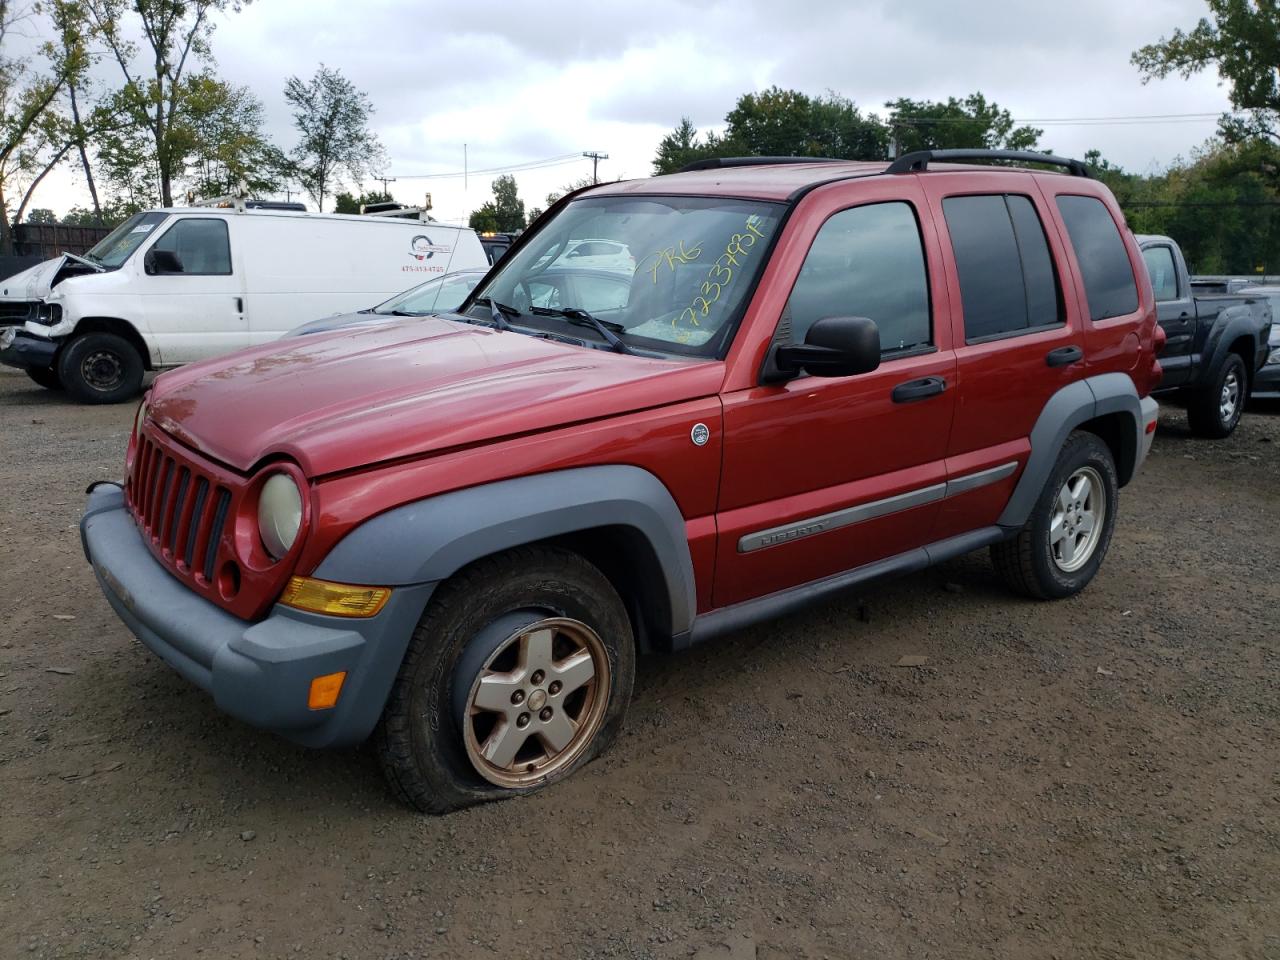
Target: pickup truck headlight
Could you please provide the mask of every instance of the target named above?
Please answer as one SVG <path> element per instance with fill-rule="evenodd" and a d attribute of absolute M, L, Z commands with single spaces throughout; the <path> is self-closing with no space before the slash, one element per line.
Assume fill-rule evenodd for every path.
<path fill-rule="evenodd" d="M 148 411 L 148 405 L 145 399 L 139 405 L 136 414 L 133 432 L 135 436 L 139 436 Z"/>
<path fill-rule="evenodd" d="M 302 494 L 295 480 L 287 474 L 275 473 L 266 480 L 261 489 L 258 506 L 258 529 L 264 547 L 269 555 L 277 560 L 286 555 L 295 543 L 301 526 L 303 510 Z"/>

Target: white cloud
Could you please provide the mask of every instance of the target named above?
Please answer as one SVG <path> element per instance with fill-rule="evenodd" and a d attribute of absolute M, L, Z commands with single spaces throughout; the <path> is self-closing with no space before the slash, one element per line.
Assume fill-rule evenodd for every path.
<path fill-rule="evenodd" d="M 280 93 L 287 75 L 309 76 L 320 61 L 342 70 L 376 104 L 375 128 L 388 148 L 396 196 L 413 202 L 430 189 L 438 217 L 461 218 L 488 197 L 489 177 L 423 180 L 406 175 L 461 171 L 465 144 L 470 169 L 483 169 L 594 149 L 610 153 L 601 176 L 647 176 L 657 140 L 686 114 L 701 126 L 718 126 L 740 93 L 775 84 L 817 93 L 833 89 L 874 111 L 894 97 L 942 98 L 980 91 L 1021 118 L 1086 117 L 1212 112 L 1227 108 L 1226 94 L 1213 75 L 1142 85 L 1128 54 L 1177 26 L 1190 26 L 1205 12 L 1200 0 L 1156 0 L 1138 5 L 1091 0 L 1060 4 L 933 0 L 852 4 L 838 0 L 701 2 L 673 0 L 520 3 L 392 0 L 352 3 L 264 0 L 219 18 L 213 46 L 223 77 L 250 86 L 266 104 L 271 134 L 286 147 L 293 141 L 289 115 Z M 1112 160 L 1138 170 L 1156 169 L 1210 137 L 1216 124 L 1208 122 L 1087 126 L 1045 125 L 1044 145 L 1073 156 L 1095 146 Z M 590 161 L 579 159 L 565 165 L 515 174 L 527 204 L 540 206 L 546 193 L 590 171 Z M 84 196 L 70 165 L 37 196 L 37 205 L 62 209 Z"/>

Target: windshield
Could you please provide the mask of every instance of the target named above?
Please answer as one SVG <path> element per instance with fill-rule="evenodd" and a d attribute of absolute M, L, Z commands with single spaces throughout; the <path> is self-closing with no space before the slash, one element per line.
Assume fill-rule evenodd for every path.
<path fill-rule="evenodd" d="M 456 311 L 484 275 L 483 270 L 442 276 L 429 280 L 402 293 L 375 307 L 373 311 L 378 314 L 426 315 L 436 311 Z"/>
<path fill-rule="evenodd" d="M 135 214 L 115 229 L 86 253 L 86 258 L 108 268 L 117 268 L 123 264 L 158 224 L 168 218 L 166 213 L 151 212 Z"/>
<path fill-rule="evenodd" d="M 519 327 L 536 320 L 537 325 L 576 337 L 596 337 L 547 314 L 585 310 L 607 325 L 630 347 L 699 356 L 717 356 L 728 341 L 784 210 L 781 204 L 723 198 L 606 196 L 573 201 L 522 248 L 499 265 L 491 280 L 476 293 L 521 312 L 513 321 Z M 487 318 L 490 308 L 476 302 L 469 314 Z"/>

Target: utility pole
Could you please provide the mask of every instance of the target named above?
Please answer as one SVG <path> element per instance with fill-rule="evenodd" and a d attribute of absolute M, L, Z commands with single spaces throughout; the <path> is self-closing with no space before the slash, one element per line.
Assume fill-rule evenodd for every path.
<path fill-rule="evenodd" d="M 583 157 L 593 160 L 593 172 L 592 179 L 594 185 L 599 183 L 597 171 L 599 161 L 610 159 L 608 154 L 595 151 L 582 152 Z"/>
<path fill-rule="evenodd" d="M 396 177 L 375 177 L 374 179 L 379 180 L 383 186 L 383 190 L 382 192 L 384 196 L 390 196 L 388 189 L 388 184 L 391 182 L 396 182 Z"/>

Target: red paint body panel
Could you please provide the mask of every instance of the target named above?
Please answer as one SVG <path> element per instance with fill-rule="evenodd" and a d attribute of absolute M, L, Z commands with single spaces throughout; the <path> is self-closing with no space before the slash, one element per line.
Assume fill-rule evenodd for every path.
<path fill-rule="evenodd" d="M 149 429 L 192 449 L 233 492 L 237 518 L 218 558 L 244 550 L 250 505 L 265 461 L 292 460 L 311 483 L 310 519 L 292 553 L 264 578 L 252 569 L 233 608 L 207 584 L 210 598 L 244 615 L 266 609 L 290 572 L 311 573 L 343 536 L 372 517 L 411 501 L 466 487 L 533 474 L 596 464 L 628 464 L 650 471 L 667 487 L 685 520 L 700 613 L 800 584 L 993 523 L 1009 498 L 1030 452 L 1028 435 L 1047 398 L 1060 387 L 1094 373 L 1127 371 L 1145 396 L 1154 362 L 1155 304 L 1136 244 L 1122 228 L 1141 294 L 1138 314 L 1098 324 L 1089 322 L 1080 274 L 1052 196 L 1058 192 L 1100 196 L 1123 229 L 1123 219 L 1105 187 L 1080 178 L 941 166 L 921 175 L 879 176 L 883 164 L 832 163 L 704 171 L 596 187 L 590 195 L 676 194 L 785 200 L 809 186 L 784 223 L 724 360 L 659 360 L 622 355 L 434 318 L 335 331 L 262 346 L 160 376 L 151 392 Z M 916 210 L 924 246 L 933 321 L 933 350 L 887 361 L 871 373 L 845 378 L 805 377 L 763 386 L 759 375 L 787 299 L 814 237 L 829 216 L 853 205 L 904 200 Z M 1066 323 L 1058 328 L 989 343 L 966 344 L 959 285 L 941 204 L 946 195 L 1004 192 L 1031 196 L 1044 224 L 1062 288 Z M 1011 461 L 1019 465 L 1013 476 L 954 497 L 744 553 L 737 548 L 742 536 L 915 490 Z M 913 403 L 892 403 L 893 386 L 928 375 L 946 380 L 945 392 Z M 1084 347 L 1086 361 L 1054 369 L 1045 364 L 1047 351 L 1070 343 Z M 711 432 L 705 447 L 690 443 L 690 428 L 701 421 Z"/>

